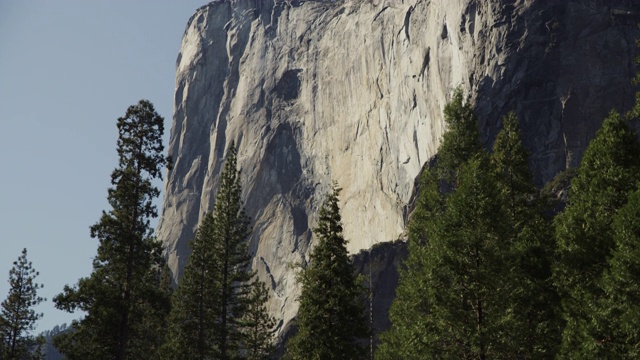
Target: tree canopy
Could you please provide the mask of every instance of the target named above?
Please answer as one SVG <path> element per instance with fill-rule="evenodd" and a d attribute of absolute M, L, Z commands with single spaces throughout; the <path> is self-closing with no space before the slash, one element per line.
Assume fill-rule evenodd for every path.
<path fill-rule="evenodd" d="M 1 303 L 0 328 L 0 358 L 12 360 L 41 359 L 41 348 L 44 339 L 36 338 L 29 333 L 35 329 L 37 321 L 44 316 L 33 308 L 46 299 L 37 295 L 38 290 L 42 288 L 42 284 L 37 283 L 35 279 L 39 274 L 33 267 L 31 262 L 27 258 L 27 249 L 24 248 L 18 260 L 14 261 L 9 274 L 9 281 L 10 287 L 8 297 Z"/>
<path fill-rule="evenodd" d="M 303 288 L 299 300 L 300 305 L 297 320 L 298 332 L 287 342 L 285 359 L 312 359 L 316 360 L 333 359 L 364 359 L 367 353 L 364 341 L 369 333 L 364 306 L 364 288 L 357 279 L 346 248 L 346 241 L 343 236 L 338 197 L 341 189 L 334 183 L 320 210 L 318 224 L 313 231 L 318 241 L 317 245 L 311 250 L 309 266 L 300 272 L 298 279 Z"/>
<path fill-rule="evenodd" d="M 250 219 L 245 213 L 241 197 L 242 193 L 240 172 L 237 168 L 237 151 L 233 142 L 229 147 L 223 170 L 220 177 L 220 185 L 215 201 L 213 212 L 205 214 L 194 239 L 190 244 L 192 252 L 182 278 L 172 300 L 173 306 L 169 319 L 169 331 L 165 357 L 171 359 L 234 359 L 238 358 L 267 359 L 273 354 L 272 337 L 274 322 L 264 308 L 269 295 L 263 284 L 255 279 L 255 273 L 249 269 L 251 257 L 248 251 L 248 243 L 250 232 Z"/>
<path fill-rule="evenodd" d="M 161 171 L 170 161 L 163 154 L 162 138 L 165 122 L 148 100 L 141 100 L 138 104 L 128 107 L 125 116 L 117 120 L 119 136 L 117 143 L 118 166 L 111 174 L 111 186 L 107 196 L 111 209 L 103 212 L 99 221 L 91 227 L 91 236 L 99 240 L 98 252 L 93 262 L 93 272 L 89 277 L 81 278 L 75 287 L 66 286 L 54 299 L 57 308 L 71 312 L 81 310 L 86 312 L 86 316 L 70 325 L 72 330 L 57 337 L 54 342 L 68 359 L 137 359 L 156 358 L 159 345 L 163 342 L 161 333 L 148 331 L 150 327 L 157 330 L 169 308 L 169 295 L 166 288 L 162 286 L 162 275 L 165 269 L 161 245 L 153 236 L 150 219 L 158 216 L 153 200 L 159 196 L 159 190 L 153 184 L 153 180 L 162 178 Z"/>

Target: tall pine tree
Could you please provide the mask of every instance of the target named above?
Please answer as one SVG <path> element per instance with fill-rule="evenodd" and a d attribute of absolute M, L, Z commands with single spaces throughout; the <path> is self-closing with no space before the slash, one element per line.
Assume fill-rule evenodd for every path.
<path fill-rule="evenodd" d="M 605 272 L 603 279 L 603 288 L 605 295 L 600 301 L 596 322 L 597 328 L 601 330 L 600 337 L 596 339 L 599 346 L 605 349 L 601 352 L 609 358 L 624 359 L 640 359 L 640 294 L 640 221 L 640 190 L 637 190 L 629 195 L 627 203 L 615 214 L 612 227 L 615 245 L 609 260 L 609 267 Z"/>
<path fill-rule="evenodd" d="M 207 213 L 199 226 L 194 239 L 190 242 L 191 254 L 179 284 L 172 298 L 172 307 L 168 322 L 169 326 L 167 341 L 165 345 L 163 359 L 203 359 L 212 358 L 216 353 L 215 340 L 215 333 L 218 325 L 219 293 L 220 284 L 219 277 L 216 271 L 217 260 L 214 256 L 213 247 L 213 213 Z"/>
<path fill-rule="evenodd" d="M 240 179 L 240 172 L 237 168 L 237 157 L 235 143 L 231 142 L 223 171 L 220 178 L 220 187 L 216 197 L 213 214 L 212 231 L 213 252 L 215 253 L 216 268 L 219 284 L 218 294 L 219 302 L 217 317 L 217 330 L 215 338 L 218 359 L 226 360 L 234 358 L 241 348 L 242 330 L 241 318 L 246 306 L 250 291 L 250 282 L 254 275 L 250 268 L 251 257 L 248 251 L 248 238 L 250 234 L 250 218 L 246 215 L 241 198 L 242 189 Z"/>
<path fill-rule="evenodd" d="M 466 160 L 482 153 L 483 149 L 479 139 L 476 117 L 469 103 L 465 103 L 462 91 L 458 88 L 444 110 L 444 118 L 447 128 L 435 160 L 421 175 L 419 193 L 415 209 L 408 224 L 409 250 L 408 257 L 399 270 L 400 276 L 395 298 L 390 310 L 391 328 L 381 336 L 382 343 L 376 353 L 376 358 L 385 359 L 422 359 L 428 350 L 427 337 L 429 332 L 425 326 L 430 314 L 430 303 L 425 295 L 429 289 L 429 282 L 425 282 L 430 239 L 435 237 L 441 226 L 440 222 L 444 213 L 446 197 L 457 187 L 459 169 Z"/>
<path fill-rule="evenodd" d="M 220 178 L 220 185 L 215 201 L 213 212 L 206 214 L 198 229 L 196 237 L 191 243 L 192 253 L 173 300 L 174 307 L 170 316 L 170 326 L 169 341 L 166 347 L 168 357 L 178 359 L 234 359 L 242 355 L 246 338 L 243 318 L 252 304 L 251 290 L 254 273 L 249 268 L 251 258 L 248 252 L 248 238 L 250 234 L 250 219 L 245 213 L 241 197 L 242 189 L 240 181 L 235 144 L 231 142 Z"/>
<path fill-rule="evenodd" d="M 89 277 L 80 279 L 75 287 L 65 286 L 64 291 L 53 299 L 57 308 L 71 312 L 81 310 L 86 312 L 86 317 L 71 324 L 72 331 L 58 336 L 54 341 L 56 345 L 68 359 L 139 359 L 154 358 L 158 352 L 155 348 L 162 340 L 152 338 L 159 334 L 149 331 L 148 325 L 159 323 L 169 310 L 169 295 L 164 287 L 160 286 L 164 266 L 161 244 L 154 238 L 150 223 L 151 218 L 157 217 L 157 211 L 153 201 L 159 194 L 159 190 L 153 185 L 152 180 L 162 178 L 161 172 L 169 159 L 163 155 L 162 137 L 164 126 L 164 120 L 149 101 L 142 100 L 137 104 L 129 107 L 124 117 L 119 118 L 117 122 L 119 137 L 117 142 L 118 166 L 111 175 L 111 187 L 108 192 L 108 200 L 112 210 L 104 211 L 99 221 L 91 227 L 91 236 L 99 240 L 98 252 L 93 262 L 93 272 Z"/>
<path fill-rule="evenodd" d="M 426 297 L 429 305 L 429 312 L 425 324 L 426 333 L 423 339 L 428 347 L 424 356 L 452 358 L 511 358 L 517 353 L 512 344 L 503 334 L 512 334 L 516 330 L 509 295 L 510 287 L 512 283 L 511 260 L 509 256 L 509 244 L 505 242 L 505 211 L 486 155 L 480 154 L 459 167 L 457 181 L 459 185 L 446 199 L 446 210 L 439 220 L 433 237 L 429 239 L 425 262 L 425 281 L 427 285 Z"/>
<path fill-rule="evenodd" d="M 418 201 L 409 225 L 409 256 L 400 271 L 400 281 L 390 313 L 393 327 L 382 336 L 382 343 L 375 356 L 380 359 L 467 358 L 551 358 L 557 349 L 559 326 L 553 304 L 559 300 L 550 281 L 550 247 L 552 240 L 548 222 L 542 216 L 542 209 L 528 166 L 528 157 L 521 144 L 515 115 L 505 116 L 503 129 L 497 137 L 493 153 L 490 157 L 480 145 L 476 122 L 470 104 L 463 104 L 461 94 L 457 92 L 445 109 L 445 120 L 448 126 L 438 153 L 438 161 L 422 174 Z"/>
<path fill-rule="evenodd" d="M 35 329 L 36 322 L 43 316 L 32 309 L 45 299 L 37 295 L 37 291 L 42 288 L 42 284 L 35 283 L 35 278 L 40 274 L 32 266 L 31 262 L 27 260 L 27 249 L 23 249 L 20 257 L 14 262 L 9 274 L 10 289 L 7 298 L 1 303 L 0 330 L 0 358 L 10 360 L 41 359 L 40 347 L 44 339 L 35 338 L 29 334 Z"/>
<path fill-rule="evenodd" d="M 252 283 L 252 288 L 248 303 L 243 318 L 243 348 L 245 352 L 247 360 L 270 360 L 274 358 L 275 354 L 275 347 L 273 343 L 275 327 L 276 324 L 274 318 L 267 311 L 266 304 L 268 301 L 268 291 L 264 283 L 256 279 Z"/>
<path fill-rule="evenodd" d="M 310 253 L 310 265 L 299 273 L 299 280 L 302 286 L 302 292 L 299 299 L 300 306 L 297 319 L 298 331 L 287 343 L 285 358 L 294 360 L 357 359 L 365 359 L 367 353 L 364 341 L 369 333 L 364 306 L 364 288 L 357 280 L 346 247 L 346 241 L 342 234 L 341 217 L 338 202 L 339 189 L 335 183 L 320 210 L 318 226 L 313 230 L 319 241 Z"/>
<path fill-rule="evenodd" d="M 517 117 L 513 112 L 503 118 L 503 128 L 496 137 L 491 158 L 493 168 L 496 174 L 497 186 L 501 194 L 506 212 L 506 244 L 510 245 L 511 257 L 515 262 L 512 269 L 513 281 L 510 285 L 512 293 L 508 300 L 512 302 L 518 331 L 510 334 L 510 343 L 514 344 L 522 358 L 551 358 L 557 351 L 562 326 L 559 311 L 559 296 L 551 280 L 551 265 L 553 258 L 554 240 L 551 221 L 543 216 L 545 202 L 534 185 L 532 174 L 529 168 L 529 155 L 522 146 Z"/>
<path fill-rule="evenodd" d="M 625 121 L 619 114 L 612 112 L 604 121 L 602 126 L 588 147 L 570 187 L 570 201 L 564 212 L 555 217 L 558 262 L 554 270 L 554 280 L 557 284 L 562 296 L 562 308 L 566 325 L 563 331 L 561 350 L 562 356 L 569 358 L 608 358 L 607 337 L 599 323 L 599 304 L 605 297 L 605 291 L 602 287 L 603 274 L 608 267 L 607 259 L 611 256 L 614 248 L 612 221 L 618 210 L 626 204 L 628 194 L 637 188 L 640 177 L 640 149 L 634 132 L 626 125 Z"/>

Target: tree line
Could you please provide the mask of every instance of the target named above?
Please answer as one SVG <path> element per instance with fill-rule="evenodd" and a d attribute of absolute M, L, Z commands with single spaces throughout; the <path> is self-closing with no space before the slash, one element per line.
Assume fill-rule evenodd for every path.
<path fill-rule="evenodd" d="M 590 143 L 570 184 L 569 201 L 564 211 L 553 217 L 550 197 L 534 187 L 527 153 L 522 146 L 516 115 L 507 115 L 490 153 L 481 146 L 475 116 L 469 104 L 463 102 L 462 93 L 458 90 L 444 111 L 447 130 L 439 149 L 437 163 L 422 174 L 417 206 L 409 225 L 409 256 L 401 270 L 399 285 L 390 312 L 392 327 L 380 337 L 382 342 L 376 354 L 376 359 L 423 359 L 427 358 L 484 359 L 567 359 L 638 358 L 640 354 L 640 240 L 640 189 L 640 149 L 637 136 L 628 126 L 628 121 L 638 116 L 640 105 L 624 116 L 612 111 Z"/>
<path fill-rule="evenodd" d="M 164 120 L 149 101 L 142 100 L 131 107 L 117 122 L 119 137 L 117 142 L 118 166 L 112 173 L 108 199 L 111 209 L 103 212 L 98 222 L 90 228 L 91 237 L 98 239 L 99 244 L 91 275 L 80 279 L 75 286 L 67 286 L 53 300 L 58 309 L 70 312 L 83 311 L 85 316 L 54 336 L 53 343 L 66 359 L 235 359 L 265 360 L 275 358 L 275 320 L 267 312 L 268 290 L 251 269 L 248 242 L 251 232 L 250 221 L 241 202 L 242 189 L 237 162 L 237 151 L 233 141 L 228 148 L 213 211 L 205 214 L 190 245 L 191 254 L 177 289 L 172 289 L 169 271 L 162 254 L 161 243 L 154 237 L 149 220 L 158 216 L 153 200 L 161 194 L 152 182 L 162 178 L 162 169 L 171 167 L 171 160 L 163 155 L 162 137 Z M 324 343 L 322 359 L 347 352 L 360 353 L 362 348 L 351 346 L 351 341 L 369 330 L 363 325 L 351 327 L 354 322 L 365 319 L 359 296 L 361 286 L 350 267 L 337 204 L 338 188 L 334 185 L 322 207 L 316 233 L 320 241 L 311 255 L 312 265 L 305 269 L 300 266 L 299 279 L 304 290 L 301 299 L 300 334 L 286 355 L 294 359 L 306 359 L 307 335 L 316 336 L 325 316 L 314 308 L 319 305 L 332 314 L 330 326 L 339 328 Z M 43 338 L 30 336 L 41 316 L 32 308 L 44 300 L 36 295 L 41 286 L 34 281 L 38 274 L 28 261 L 26 248 L 10 272 L 10 294 L 3 303 L 0 321 L 0 359 L 43 359 Z M 322 298 L 306 298 L 317 291 L 317 283 L 323 283 Z M 333 341 L 343 336 L 345 331 L 351 335 L 343 341 Z"/>
<path fill-rule="evenodd" d="M 285 359 L 393 359 L 458 358 L 468 359 L 633 358 L 640 356 L 640 230 L 640 144 L 627 122 L 640 116 L 640 101 L 626 115 L 611 112 L 586 150 L 580 166 L 572 172 L 568 203 L 563 211 L 554 216 L 552 196 L 535 188 L 515 114 L 506 115 L 490 152 L 482 146 L 474 112 L 459 89 L 443 110 L 447 127 L 435 162 L 421 174 L 419 196 L 408 226 L 409 256 L 400 269 L 400 280 L 390 312 L 391 328 L 380 336 L 380 347 L 371 355 L 366 342 L 372 332 L 366 320 L 364 288 L 349 259 L 340 216 L 338 184 L 333 184 L 322 204 L 314 234 L 318 242 L 311 251 L 309 266 L 297 265 L 301 289 L 295 335 L 286 343 Z M 160 192 L 152 183 L 171 162 L 162 152 L 163 120 L 148 101 L 142 100 L 118 120 L 118 166 L 112 173 L 108 199 L 111 207 L 91 229 L 91 235 L 100 242 L 91 275 L 66 288 L 53 299 L 57 308 L 71 312 L 82 310 L 87 314 L 53 339 L 55 345 L 67 359 L 274 359 L 275 321 L 267 312 L 268 290 L 250 268 L 248 241 L 252 229 L 241 200 L 242 190 L 235 143 L 229 145 L 212 212 L 205 214 L 190 245 L 192 253 L 179 286 L 173 290 L 162 249 L 149 224 L 158 213 L 152 201 Z M 0 320 L 0 353 L 3 359 L 39 359 L 42 340 L 28 335 L 40 317 L 32 308 L 44 299 L 37 296 L 36 272 L 28 261 L 26 248 L 10 272 L 10 293 L 2 305 Z"/>

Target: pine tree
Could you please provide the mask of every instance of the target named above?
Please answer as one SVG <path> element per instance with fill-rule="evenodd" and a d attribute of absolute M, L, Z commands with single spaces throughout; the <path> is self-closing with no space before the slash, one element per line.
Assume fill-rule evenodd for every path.
<path fill-rule="evenodd" d="M 240 172 L 237 168 L 237 157 L 235 143 L 231 142 L 222 174 L 220 178 L 220 187 L 216 197 L 213 214 L 212 239 L 216 267 L 215 271 L 219 277 L 217 325 L 218 330 L 215 334 L 216 358 L 225 360 L 234 358 L 241 348 L 242 338 L 242 328 L 241 319 L 245 309 L 250 291 L 250 282 L 254 275 L 250 268 L 251 257 L 248 251 L 248 240 L 250 233 L 250 218 L 246 215 L 241 198 L 242 190 L 240 180 Z"/>
<path fill-rule="evenodd" d="M 452 99 L 444 108 L 444 119 L 447 126 L 447 130 L 443 135 L 443 139 L 438 151 L 438 168 L 445 180 L 453 183 L 451 185 L 455 186 L 455 175 L 458 168 L 466 161 L 484 150 L 480 141 L 480 135 L 475 114 L 470 104 L 464 101 L 462 90 L 458 87 L 454 93 Z"/>
<path fill-rule="evenodd" d="M 553 240 L 548 220 L 543 217 L 543 207 L 528 167 L 528 156 L 521 143 L 515 114 L 505 117 L 503 130 L 497 135 L 493 154 L 489 157 L 481 146 L 473 112 L 468 103 L 463 105 L 461 93 L 457 91 L 452 100 L 445 108 L 445 120 L 448 126 L 438 153 L 437 161 L 422 174 L 417 204 L 408 226 L 409 255 L 400 271 L 400 281 L 390 313 L 392 328 L 381 336 L 382 343 L 375 355 L 379 359 L 471 358 L 550 358 L 556 352 L 561 324 L 557 320 L 558 296 L 551 282 L 551 251 Z"/>
<path fill-rule="evenodd" d="M 640 273 L 640 220 L 640 190 L 637 190 L 629 195 L 628 202 L 615 214 L 613 222 L 613 230 L 615 247 L 609 260 L 609 267 L 606 271 L 603 278 L 603 289 L 606 295 L 601 300 L 596 324 L 601 335 L 597 340 L 600 347 L 605 348 L 602 352 L 607 358 L 626 359 L 640 359 L 640 294 L 640 283 L 637 278 Z"/>
<path fill-rule="evenodd" d="M 557 352 L 562 324 L 559 320 L 559 296 L 551 281 L 551 265 L 553 258 L 554 239 L 550 220 L 542 216 L 545 202 L 540 197 L 533 183 L 532 175 L 528 165 L 529 156 L 522 146 L 517 118 L 513 112 L 503 118 L 503 127 L 496 138 L 491 159 L 493 168 L 496 173 L 496 181 L 507 211 L 505 220 L 507 229 L 506 240 L 510 247 L 511 258 L 516 260 L 512 270 L 513 282 L 509 285 L 512 289 L 509 299 L 512 303 L 518 332 L 510 334 L 510 343 L 519 348 L 520 358 L 550 358 Z"/>
<path fill-rule="evenodd" d="M 427 351 L 423 356 L 454 358 L 513 358 L 517 351 L 506 336 L 517 329 L 513 316 L 513 309 L 509 291 L 513 282 L 511 271 L 512 267 L 508 245 L 505 241 L 505 210 L 486 156 L 479 155 L 459 167 L 458 186 L 447 198 L 445 212 L 439 220 L 437 229 L 429 240 L 425 263 L 425 281 L 427 285 L 426 299 L 429 307 L 426 319 L 423 340 L 427 346 Z"/>
<path fill-rule="evenodd" d="M 149 222 L 151 218 L 157 217 L 157 210 L 152 200 L 159 196 L 159 190 L 151 183 L 155 179 L 162 178 L 161 172 L 169 160 L 163 154 L 162 138 L 164 126 L 164 120 L 149 101 L 142 100 L 137 104 L 129 107 L 124 117 L 118 119 L 119 138 L 117 144 L 119 163 L 111 176 L 111 187 L 108 192 L 108 200 L 112 210 L 103 212 L 99 221 L 91 227 L 91 236 L 99 240 L 98 252 L 93 262 L 93 272 L 89 277 L 80 279 L 75 287 L 65 286 L 64 291 L 53 299 L 57 308 L 70 312 L 81 310 L 87 313 L 82 320 L 72 322 L 71 331 L 56 338 L 54 342 L 68 359 L 138 359 L 153 358 L 157 352 L 156 346 L 161 340 L 152 338 L 159 335 L 149 330 L 148 325 L 161 323 L 169 308 L 169 294 L 160 284 L 162 271 L 165 267 L 160 242 L 155 239 Z"/>
<path fill-rule="evenodd" d="M 434 237 L 444 210 L 444 199 L 440 191 L 440 179 L 438 175 L 439 170 L 434 166 L 425 170 L 420 179 L 420 191 L 415 208 L 408 226 L 408 256 L 399 269 L 399 281 L 390 311 L 391 328 L 380 336 L 380 344 L 375 353 L 375 358 L 391 360 L 399 359 L 412 360 L 422 360 L 430 347 L 425 339 L 429 331 L 426 326 L 430 313 L 430 302 L 425 295 L 430 285 L 425 280 L 427 276 L 425 260 L 429 251 L 428 240 Z"/>
<path fill-rule="evenodd" d="M 419 194 L 415 209 L 408 224 L 409 254 L 407 259 L 399 270 L 399 282 L 396 292 L 396 296 L 390 310 L 391 328 L 381 336 L 381 344 L 376 353 L 376 359 L 423 359 L 430 345 L 426 344 L 429 330 L 424 327 L 430 315 L 430 303 L 424 295 L 429 289 L 429 283 L 425 282 L 430 239 L 434 238 L 441 227 L 440 221 L 444 215 L 446 198 L 458 185 L 458 171 L 463 163 L 484 151 L 480 142 L 476 118 L 469 103 L 465 103 L 461 89 L 456 89 L 451 101 L 444 108 L 444 119 L 447 127 L 436 158 L 420 177 Z"/>
<path fill-rule="evenodd" d="M 621 116 L 613 111 L 604 121 L 602 127 L 588 146 L 579 168 L 570 188 L 570 201 L 564 212 L 555 217 L 558 263 L 554 270 L 554 280 L 561 291 L 563 315 L 566 322 L 562 337 L 561 355 L 570 358 L 600 358 L 607 357 L 606 335 L 598 324 L 599 304 L 605 296 L 605 291 L 601 284 L 604 273 L 608 266 L 607 260 L 612 254 L 614 247 L 612 221 L 618 210 L 625 205 L 629 193 L 637 188 L 637 183 L 640 178 L 640 149 L 634 132 L 630 130 Z"/>
<path fill-rule="evenodd" d="M 168 322 L 169 323 L 168 340 L 164 347 L 164 359 L 203 359 L 212 358 L 216 352 L 214 341 L 217 324 L 217 309 L 219 309 L 219 290 L 220 286 L 219 277 L 216 271 L 216 260 L 213 251 L 213 227 L 214 221 L 212 213 L 207 213 L 204 217 L 196 232 L 195 238 L 190 242 L 191 254 L 179 284 L 172 298 L 172 307 Z"/>
<path fill-rule="evenodd" d="M 0 358 L 10 360 L 41 359 L 40 347 L 43 339 L 33 337 L 29 333 L 35 329 L 36 322 L 43 316 L 32 309 L 45 299 L 37 295 L 37 291 L 42 288 L 42 284 L 35 283 L 35 278 L 40 274 L 32 266 L 31 262 L 27 260 L 27 249 L 25 248 L 18 260 L 14 262 L 9 274 L 10 289 L 7 298 L 1 303 L 0 330 Z"/>
<path fill-rule="evenodd" d="M 214 358 L 219 359 L 233 359 L 241 355 L 244 338 L 242 319 L 250 303 L 251 281 L 255 274 L 249 269 L 251 257 L 248 252 L 248 238 L 250 234 L 250 219 L 245 213 L 241 197 L 242 190 L 240 181 L 235 144 L 231 142 L 220 178 L 220 185 L 215 201 L 213 212 L 206 214 L 197 231 L 196 237 L 191 243 L 192 253 L 173 300 L 174 307 L 170 316 L 170 326 L 169 341 L 166 346 L 167 358 L 192 359 Z"/>
<path fill-rule="evenodd" d="M 244 316 L 243 347 L 246 353 L 246 360 L 269 360 L 274 358 L 275 352 L 275 347 L 273 343 L 274 332 L 276 323 L 273 317 L 269 315 L 266 306 L 268 299 L 268 291 L 264 283 L 256 279 L 252 284 L 252 290 Z"/>
<path fill-rule="evenodd" d="M 285 357 L 289 359 L 310 359 L 314 360 L 337 359 L 365 359 L 366 353 L 365 340 L 369 334 L 364 307 L 364 288 L 357 280 L 346 247 L 346 241 L 343 236 L 338 200 L 340 190 L 335 183 L 320 210 L 318 226 L 313 230 L 319 241 L 310 253 L 310 265 L 299 273 L 299 281 L 303 287 L 299 300 L 300 305 L 297 319 L 298 331 L 288 342 Z"/>

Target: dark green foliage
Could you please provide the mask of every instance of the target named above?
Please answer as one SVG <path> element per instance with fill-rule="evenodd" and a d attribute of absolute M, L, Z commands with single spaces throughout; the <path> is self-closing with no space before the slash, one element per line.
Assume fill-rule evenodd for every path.
<path fill-rule="evenodd" d="M 220 187 L 216 197 L 213 213 L 206 214 L 198 229 L 196 238 L 191 242 L 192 253 L 179 286 L 173 298 L 174 307 L 170 316 L 170 327 L 169 340 L 166 346 L 166 357 L 174 359 L 232 359 L 238 357 L 243 349 L 244 333 L 243 316 L 251 306 L 251 281 L 255 274 L 249 269 L 251 257 L 248 252 L 248 238 L 250 234 L 250 219 L 246 216 L 241 197 L 240 173 L 237 169 L 236 148 L 232 141 L 220 179 Z"/>
<path fill-rule="evenodd" d="M 567 323 L 564 330 L 561 349 L 563 356 L 573 358 L 600 358 L 607 357 L 606 335 L 600 325 L 598 305 L 606 295 L 601 285 L 603 274 L 607 268 L 607 259 L 611 256 L 614 245 L 612 221 L 616 213 L 626 202 L 628 193 L 636 189 L 640 174 L 640 150 L 634 132 L 630 130 L 623 119 L 613 111 L 606 119 L 587 149 L 570 189 L 570 202 L 563 213 L 556 217 L 556 228 L 557 250 L 559 261 L 554 270 L 554 279 L 561 291 L 564 316 Z"/>
<path fill-rule="evenodd" d="M 37 296 L 37 291 L 42 288 L 42 284 L 35 283 L 35 278 L 40 274 L 32 266 L 31 262 L 27 260 L 27 250 L 23 248 L 21 256 L 13 263 L 13 267 L 10 271 L 9 276 L 10 289 L 7 298 L 1 303 L 0 328 L 0 359 L 15 360 L 42 359 L 41 348 L 45 340 L 41 337 L 35 338 L 29 334 L 35 329 L 36 323 L 43 315 L 35 312 L 33 308 L 46 299 Z"/>
<path fill-rule="evenodd" d="M 437 164 L 424 172 L 421 178 L 420 194 L 409 224 L 409 257 L 400 270 L 400 281 L 390 313 L 392 328 L 381 336 L 382 343 L 375 356 L 380 359 L 468 358 L 551 358 L 556 353 L 561 325 L 558 321 L 558 296 L 551 282 L 551 268 L 553 239 L 548 221 L 542 216 L 544 202 L 539 199 L 528 165 L 528 156 L 521 143 L 515 115 L 505 116 L 503 129 L 496 138 L 494 152 L 490 158 L 481 147 L 473 113 L 468 104 L 463 104 L 461 92 L 457 91 L 451 103 L 445 107 L 445 120 L 449 126 L 439 150 Z"/>
<path fill-rule="evenodd" d="M 532 201 L 536 195 L 537 191 L 532 182 L 532 175 L 529 169 L 528 162 L 529 156 L 522 146 L 518 125 L 518 121 L 515 113 L 510 113 L 503 118 L 503 127 L 497 136 L 494 145 L 491 160 L 497 175 L 496 181 L 499 185 L 507 204 L 509 215 L 517 227 L 513 230 L 518 230 L 522 228 L 527 219 L 524 213 L 531 213 L 537 210 L 532 206 Z"/>
<path fill-rule="evenodd" d="M 430 315 L 431 304 L 425 295 L 429 290 L 430 285 L 427 280 L 427 264 L 429 256 L 429 241 L 437 235 L 441 225 L 440 221 L 445 211 L 446 198 L 457 186 L 459 168 L 466 160 L 484 152 L 480 143 L 475 115 L 470 105 L 463 103 L 463 96 L 461 90 L 457 89 L 450 103 L 445 106 L 444 116 L 447 129 L 439 149 L 437 163 L 423 172 L 420 181 L 420 191 L 416 206 L 408 225 L 409 247 L 409 256 L 400 269 L 400 278 L 396 293 L 396 297 L 390 309 L 390 318 L 393 324 L 391 328 L 381 336 L 382 343 L 375 355 L 378 359 L 423 359 L 430 346 L 426 339 L 428 331 L 425 327 Z"/>
<path fill-rule="evenodd" d="M 444 205 L 444 200 L 439 190 L 439 179 L 437 169 L 431 168 L 422 173 L 420 191 L 415 210 L 408 225 L 409 231 L 408 257 L 399 269 L 399 283 L 396 289 L 396 295 L 390 309 L 391 328 L 380 336 L 381 343 L 375 354 L 376 359 L 384 359 L 393 360 L 397 359 L 416 360 L 424 359 L 424 354 L 428 354 L 429 344 L 425 338 L 429 332 L 426 327 L 429 317 L 431 304 L 426 295 L 430 286 L 426 280 L 427 276 L 426 265 L 428 251 L 427 240 L 433 238 L 439 226 L 436 220 L 441 218 Z"/>
<path fill-rule="evenodd" d="M 300 306 L 297 319 L 298 331 L 287 343 L 286 358 L 299 360 L 352 359 L 364 359 L 367 353 L 364 341 L 369 334 L 364 307 L 364 288 L 357 280 L 346 249 L 346 241 L 343 236 L 338 200 L 340 190 L 335 183 L 320 210 L 318 225 L 313 231 L 319 241 L 310 254 L 310 265 L 299 273 L 299 281 L 303 287 L 299 300 Z"/>
<path fill-rule="evenodd" d="M 626 359 L 636 359 L 640 358 L 640 247 L 640 195 L 640 191 L 635 191 L 629 195 L 629 201 L 614 215 L 613 230 L 615 245 L 609 261 L 610 267 L 605 273 L 603 281 L 603 288 L 606 294 L 600 304 L 600 311 L 597 324 L 603 336 L 598 339 L 598 345 L 606 349 L 607 358 Z"/>
<path fill-rule="evenodd" d="M 454 91 L 452 100 L 444 107 L 444 118 L 447 128 L 438 151 L 438 167 L 442 172 L 455 174 L 456 170 L 466 161 L 484 150 L 480 141 L 480 136 L 477 124 L 477 120 L 470 103 L 463 103 L 463 91 L 459 88 Z M 448 181 L 456 180 L 453 178 L 445 177 Z"/>
<path fill-rule="evenodd" d="M 509 244 L 504 240 L 506 214 L 486 157 L 479 157 L 471 160 L 459 168 L 459 187 L 447 198 L 445 214 L 438 221 L 438 229 L 429 241 L 425 269 L 428 287 L 426 296 L 430 304 L 430 311 L 426 325 L 428 332 L 424 338 L 429 347 L 427 355 L 451 358 L 510 358 L 515 354 L 514 344 L 506 339 L 505 334 L 513 334 L 515 329 L 512 305 L 509 298 L 512 281 L 512 260 L 509 256 Z"/>
<path fill-rule="evenodd" d="M 391 311 L 392 327 L 383 337 L 383 343 L 375 356 L 380 359 L 473 358 L 514 358 L 518 353 L 517 342 L 510 341 L 518 326 L 510 296 L 513 283 L 513 261 L 510 255 L 509 245 L 505 240 L 507 214 L 486 155 L 479 154 L 456 169 L 458 187 L 445 198 L 443 213 L 439 216 L 425 219 L 429 237 L 424 245 L 410 244 L 410 252 Z"/>
<path fill-rule="evenodd" d="M 219 288 L 220 284 L 216 270 L 216 262 L 213 251 L 213 213 L 207 213 L 197 230 L 195 239 L 189 243 L 192 251 L 178 287 L 172 297 L 172 309 L 168 321 L 169 325 L 168 338 L 164 348 L 165 353 L 163 358 L 170 359 L 204 359 L 211 358 L 215 353 L 215 347 L 213 341 L 218 323 L 216 323 L 219 306 Z"/>
<path fill-rule="evenodd" d="M 275 347 L 273 343 L 274 338 L 275 320 L 271 317 L 267 311 L 266 304 L 268 300 L 268 291 L 264 283 L 256 279 L 252 284 L 252 289 L 248 304 L 243 317 L 244 326 L 243 337 L 243 348 L 246 352 L 246 360 L 269 360 L 274 358 L 275 352 Z"/>
<path fill-rule="evenodd" d="M 250 268 L 250 262 L 251 258 L 248 252 L 248 238 L 250 234 L 250 218 L 246 215 L 241 199 L 241 192 L 240 173 L 237 169 L 236 150 L 233 141 L 229 149 L 225 165 L 220 180 L 220 186 L 214 205 L 212 234 L 213 250 L 215 254 L 215 270 L 219 277 L 219 308 L 217 316 L 218 331 L 215 335 L 215 343 L 217 347 L 217 358 L 225 360 L 233 358 L 240 349 L 242 336 L 241 316 L 245 308 L 250 290 L 250 281 L 254 275 Z"/>
<path fill-rule="evenodd" d="M 551 280 L 551 265 L 553 257 L 554 240 L 551 221 L 542 216 L 545 209 L 546 201 L 538 195 L 528 164 L 529 156 L 522 146 L 517 118 L 513 112 L 503 118 L 503 128 L 494 142 L 494 151 L 491 158 L 493 168 L 496 173 L 496 184 L 502 197 L 507 216 L 504 220 L 507 231 L 504 240 L 510 247 L 510 260 L 514 261 L 511 270 L 510 296 L 506 298 L 512 303 L 517 331 L 511 334 L 509 342 L 517 349 L 521 358 L 550 358 L 557 353 L 562 325 L 560 319 L 559 296 Z"/>
<path fill-rule="evenodd" d="M 161 176 L 162 168 L 169 163 L 163 154 L 162 138 L 165 120 L 156 113 L 152 104 L 144 99 L 137 104 L 129 107 L 125 116 L 118 119 L 119 138 L 117 144 L 119 164 L 112 174 L 108 198 L 112 210 L 104 211 L 99 222 L 91 227 L 91 236 L 99 240 L 98 252 L 93 262 L 93 272 L 89 277 L 80 279 L 75 287 L 65 286 L 64 291 L 53 299 L 57 308 L 71 312 L 81 310 L 87 313 L 83 319 L 73 322 L 70 331 L 55 338 L 54 343 L 68 359 L 137 359 L 156 358 L 162 334 L 155 330 L 162 327 L 163 319 L 169 310 L 169 296 L 166 286 L 162 286 L 163 273 L 165 269 L 161 245 L 153 236 L 149 221 L 158 215 L 152 200 L 159 195 L 159 191 L 151 182 Z"/>

